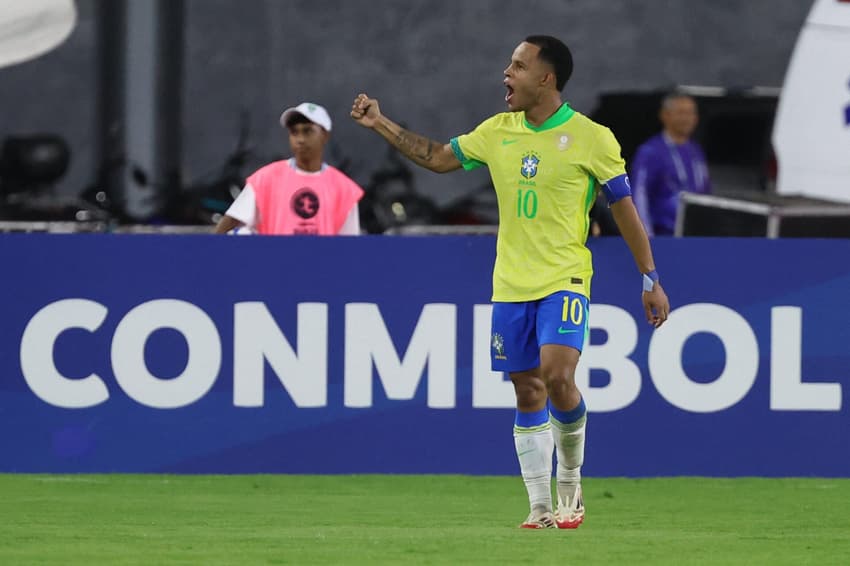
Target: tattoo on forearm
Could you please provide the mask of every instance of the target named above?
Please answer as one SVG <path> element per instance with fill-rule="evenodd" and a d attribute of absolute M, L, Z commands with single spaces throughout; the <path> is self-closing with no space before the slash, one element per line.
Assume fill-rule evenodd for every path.
<path fill-rule="evenodd" d="M 390 142 L 404 154 L 417 162 L 426 163 L 430 162 L 433 157 L 434 147 L 435 143 L 429 139 L 400 128 Z"/>
<path fill-rule="evenodd" d="M 417 164 L 434 171 L 438 170 L 439 165 L 441 144 L 428 138 L 409 131 L 398 125 L 388 120 L 378 123 L 376 131 L 394 147 L 404 155 Z"/>

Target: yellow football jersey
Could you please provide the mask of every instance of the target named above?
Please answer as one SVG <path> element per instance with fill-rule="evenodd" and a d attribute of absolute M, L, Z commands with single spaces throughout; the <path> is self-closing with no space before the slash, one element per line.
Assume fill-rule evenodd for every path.
<path fill-rule="evenodd" d="M 500 222 L 497 240 L 497 256 L 493 274 L 493 302 L 520 302 L 536 300 L 561 290 L 575 291 L 590 298 L 590 280 L 593 272 L 591 254 L 586 245 L 589 228 L 589 213 L 600 184 L 626 173 L 619 145 L 611 131 L 565 105 L 539 127 L 528 124 L 523 112 L 500 113 L 484 121 L 470 133 L 453 138 L 450 145 L 466 170 L 483 165 L 488 167 L 497 194 Z"/>

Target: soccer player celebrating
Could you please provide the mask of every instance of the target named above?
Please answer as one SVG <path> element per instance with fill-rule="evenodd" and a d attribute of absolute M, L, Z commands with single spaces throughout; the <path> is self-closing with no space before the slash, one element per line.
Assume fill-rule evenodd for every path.
<path fill-rule="evenodd" d="M 583 522 L 585 511 L 580 483 L 585 441 L 586 406 L 573 377 L 588 330 L 588 312 L 592 269 L 591 254 L 586 245 L 589 226 L 589 211 L 599 189 L 604 192 L 618 227 L 628 245 L 640 272 L 643 304 L 647 320 L 657 328 L 668 318 L 669 302 L 661 286 L 648 239 L 631 198 L 630 188 L 619 146 L 611 131 L 562 103 L 561 93 L 573 70 L 572 56 L 566 45 L 554 37 L 535 35 L 518 44 L 504 73 L 508 111 L 489 118 L 472 131 L 442 144 L 408 131 L 381 114 L 377 100 L 358 94 L 351 109 L 351 117 L 363 126 L 373 129 L 412 161 L 434 172 L 445 172 L 487 165 L 497 194 L 500 221 L 493 279 L 492 370 L 508 372 L 515 388 L 517 408 L 514 429 L 515 448 L 532 510 L 521 528 L 576 528 Z M 557 506 L 553 514 L 551 478 L 553 449 L 557 454 Z"/>

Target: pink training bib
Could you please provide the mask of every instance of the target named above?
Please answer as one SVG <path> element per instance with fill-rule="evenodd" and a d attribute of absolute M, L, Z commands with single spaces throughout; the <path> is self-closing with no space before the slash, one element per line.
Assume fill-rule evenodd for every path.
<path fill-rule="evenodd" d="M 363 190 L 353 181 L 337 169 L 325 164 L 319 173 L 304 173 L 295 168 L 294 159 L 274 162 L 258 170 L 247 179 L 247 183 L 253 187 L 258 215 L 257 231 L 261 234 L 272 235 L 336 235 L 342 227 L 351 209 L 363 197 Z"/>

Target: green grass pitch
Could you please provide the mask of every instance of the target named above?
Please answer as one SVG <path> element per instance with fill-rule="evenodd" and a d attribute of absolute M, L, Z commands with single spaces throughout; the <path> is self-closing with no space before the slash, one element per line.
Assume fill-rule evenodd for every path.
<path fill-rule="evenodd" d="M 756 564 L 850 564 L 850 479 L 724 479 L 686 478 L 630 479 L 586 478 L 584 482 L 587 517 L 581 529 L 529 531 L 516 528 L 528 512 L 522 481 L 517 477 L 426 476 L 328 476 L 0 475 L 0 564 L 110 564 L 334 564 L 557 564 L 561 565 Z"/>

